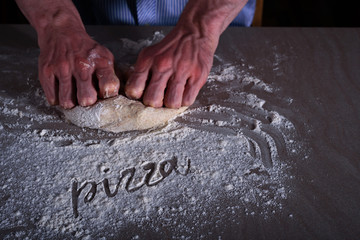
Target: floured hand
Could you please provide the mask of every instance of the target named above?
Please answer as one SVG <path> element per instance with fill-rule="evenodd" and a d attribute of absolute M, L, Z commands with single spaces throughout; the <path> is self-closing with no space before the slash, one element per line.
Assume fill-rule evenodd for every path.
<path fill-rule="evenodd" d="M 205 83 L 211 68 L 215 49 L 207 38 L 200 36 L 193 27 L 185 27 L 181 26 L 176 28 L 157 44 L 144 49 L 140 54 L 133 70 L 130 74 L 130 76 L 125 87 L 125 91 L 128 97 L 135 99 L 143 98 L 144 105 L 155 107 L 161 107 L 164 105 L 170 108 L 178 108 L 182 106 L 188 106 L 193 103 L 200 89 Z"/>
<path fill-rule="evenodd" d="M 37 32 L 38 36 L 38 43 L 40 48 L 39 65 L 39 78 L 49 103 L 53 105 L 59 104 L 64 108 L 71 108 L 78 104 L 82 106 L 88 106 L 94 104 L 98 97 L 105 98 L 118 95 L 119 85 L 119 81 L 114 72 L 113 59 L 112 53 L 106 48 L 96 42 L 86 33 L 85 28 L 77 11 L 71 0 L 55 0 L 51 1 L 43 0 L 17 0 L 18 5 Z"/>
<path fill-rule="evenodd" d="M 97 101 L 98 95 L 102 98 L 106 98 L 118 95 L 119 85 L 119 81 L 114 72 L 113 60 L 113 56 L 110 51 L 93 40 L 84 32 L 77 32 L 75 28 L 66 31 L 62 30 L 56 31 L 48 36 L 40 45 L 39 70 L 39 78 L 49 103 L 53 105 L 59 104 L 64 108 L 73 108 L 77 103 L 82 106 L 88 106 L 93 104 Z M 93 75 L 96 75 L 95 81 L 93 81 Z"/>

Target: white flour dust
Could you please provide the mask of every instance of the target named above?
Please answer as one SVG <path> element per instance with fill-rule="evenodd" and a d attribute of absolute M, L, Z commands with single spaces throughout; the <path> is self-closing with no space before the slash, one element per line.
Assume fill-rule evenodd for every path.
<path fill-rule="evenodd" d="M 267 110 L 265 100 L 259 96 L 258 92 L 275 93 L 275 88 L 246 72 L 241 66 L 226 64 L 213 69 L 197 103 L 179 117 L 162 128 L 145 131 L 114 134 L 88 129 L 82 129 L 65 122 L 59 111 L 47 105 L 36 79 L 29 78 L 21 95 L 16 95 L 6 88 L 0 91 L 0 124 L 1 155 L 0 224 L 4 239 L 52 237 L 91 239 L 114 239 L 128 232 L 133 239 L 143 238 L 141 229 L 151 229 L 153 234 L 161 234 L 166 228 L 170 239 L 191 239 L 198 230 L 205 229 L 210 225 L 216 228 L 221 226 L 221 220 L 235 221 L 240 213 L 246 216 L 260 215 L 264 218 L 283 209 L 283 203 L 291 192 L 285 182 L 292 177 L 288 172 L 287 158 L 300 150 L 293 124 L 278 112 Z M 151 44 L 162 34 L 156 33 L 152 40 L 139 41 L 123 40 L 122 54 L 117 61 L 125 64 L 126 54 L 136 54 L 143 47 Z M 207 238 L 214 233 L 195 235 L 200 239 Z M 31 62 L 36 66 L 36 57 Z"/>

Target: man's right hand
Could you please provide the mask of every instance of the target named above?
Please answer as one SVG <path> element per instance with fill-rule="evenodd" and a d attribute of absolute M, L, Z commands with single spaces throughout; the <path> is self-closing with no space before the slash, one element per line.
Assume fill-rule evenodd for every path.
<path fill-rule="evenodd" d="M 101 98 L 106 98 L 118 95 L 120 83 L 114 72 L 113 57 L 112 53 L 106 48 L 96 42 L 87 34 L 76 9 L 72 2 L 67 0 L 66 1 L 56 0 L 51 1 L 17 0 L 18 5 L 38 33 L 38 41 L 40 49 L 39 64 L 39 78 L 43 89 L 50 104 L 54 105 L 59 104 L 64 108 L 73 108 L 77 103 L 82 106 L 88 106 L 94 104 L 99 96 Z"/>

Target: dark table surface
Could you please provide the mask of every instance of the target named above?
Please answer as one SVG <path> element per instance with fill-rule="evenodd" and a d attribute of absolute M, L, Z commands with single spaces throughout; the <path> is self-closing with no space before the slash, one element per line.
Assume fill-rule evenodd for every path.
<path fill-rule="evenodd" d="M 58 238 L 117 239 L 358 239 L 360 235 L 360 57 L 360 29 L 342 28 L 229 28 L 222 36 L 214 60 L 214 66 L 209 80 L 188 113 L 175 120 L 180 128 L 192 128 L 194 136 L 212 136 L 216 139 L 230 139 L 235 136 L 247 139 L 247 143 L 254 146 L 252 157 L 260 159 L 256 169 L 243 161 L 237 165 L 232 156 L 236 152 L 233 148 L 219 154 L 209 153 L 210 157 L 222 159 L 208 161 L 207 169 L 217 169 L 219 161 L 225 161 L 214 183 L 200 173 L 205 161 L 199 160 L 205 153 L 206 146 L 197 146 L 196 137 L 192 145 L 181 147 L 176 156 L 182 156 L 193 147 L 199 149 L 199 159 L 193 156 L 189 174 L 130 194 L 125 197 L 98 198 L 89 206 L 79 200 L 80 219 L 73 216 L 73 179 L 78 178 L 79 182 L 100 177 L 91 174 L 93 170 L 78 172 L 73 158 L 65 152 L 81 153 L 85 151 L 112 160 L 110 155 L 121 154 L 120 148 L 127 148 L 121 141 L 137 138 L 139 134 L 146 137 L 159 132 L 136 132 L 113 134 L 78 128 L 64 121 L 58 109 L 46 105 L 37 78 L 37 57 L 39 53 L 35 32 L 29 26 L 3 25 L 0 29 L 0 98 L 0 237 L 7 239 L 30 237 Z M 111 49 L 115 56 L 117 69 L 124 63 L 134 63 L 137 52 L 122 54 L 121 37 L 133 40 L 151 39 L 156 31 L 169 32 L 169 27 L 132 27 L 88 26 L 88 32 L 98 41 Z M 142 196 L 158 196 L 163 201 L 144 200 L 138 211 L 127 212 L 120 206 L 122 201 L 137 201 L 141 192 Z M 287 129 L 278 128 L 272 122 L 273 114 L 281 116 L 292 126 Z M 263 100 L 263 104 L 250 107 L 243 106 L 244 95 Z M 234 111 L 242 124 L 228 126 L 224 116 Z M 215 76 L 237 68 L 235 79 L 223 81 Z M 102 216 L 81 209 L 101 208 L 102 202 L 107 204 Z M 215 103 L 226 110 L 223 115 L 205 109 Z M 176 130 L 165 132 L 159 141 L 176 136 Z M 201 180 L 209 181 L 199 192 Z M 225 186 L 226 193 L 221 192 L 216 186 Z M 246 84 L 236 77 L 247 76 Z M 106 160 L 86 158 L 95 163 Z M 198 203 L 190 203 L 189 198 L 199 199 Z M 160 195 L 159 190 L 174 191 Z M 266 190 L 268 181 L 275 186 Z M 242 197 L 252 195 L 256 201 Z M 262 179 L 260 183 L 256 182 L 255 175 Z M 215 119 L 219 124 L 208 124 Z M 241 182 L 247 181 L 247 189 Z M 42 151 L 48 155 L 42 158 Z"/>

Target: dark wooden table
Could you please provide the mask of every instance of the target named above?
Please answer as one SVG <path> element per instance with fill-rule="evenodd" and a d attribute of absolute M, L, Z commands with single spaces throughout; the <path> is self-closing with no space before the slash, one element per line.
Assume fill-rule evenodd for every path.
<path fill-rule="evenodd" d="M 105 211 L 109 218 L 80 214 L 81 220 L 73 218 L 72 202 L 74 195 L 71 186 L 72 178 L 91 180 L 91 170 L 79 173 L 73 168 L 73 175 L 68 174 L 66 164 L 78 160 L 66 157 L 65 151 L 82 152 L 87 149 L 91 152 L 96 152 L 95 145 L 107 144 L 108 148 L 102 154 L 107 156 L 119 146 L 113 142 L 129 138 L 136 138 L 138 134 L 152 134 L 148 132 L 115 134 L 80 129 L 64 121 L 59 110 L 46 105 L 37 78 L 37 59 L 38 53 L 35 33 L 29 26 L 13 25 L 2 25 L 0 29 L 1 34 L 0 41 L 0 123 L 0 238 L 53 237 L 61 239 L 87 236 L 94 239 L 104 235 L 110 239 L 202 239 L 357 239 L 360 235 L 360 43 L 360 29 L 338 28 L 230 28 L 222 35 L 215 57 L 212 76 L 232 66 L 239 69 L 239 76 L 250 76 L 273 89 L 269 91 L 253 82 L 245 83 L 238 81 L 223 82 L 212 79 L 202 90 L 192 109 L 203 109 L 215 103 L 219 106 L 235 109 L 242 124 L 239 128 L 190 120 L 194 118 L 221 120 L 223 116 L 207 112 L 192 112 L 177 120 L 178 124 L 191 127 L 200 133 L 207 132 L 224 137 L 244 135 L 250 144 L 256 145 L 253 151 L 258 153 L 262 166 L 237 172 L 232 185 L 228 185 L 227 178 L 217 177 L 218 183 L 235 194 L 219 194 L 211 182 L 202 190 L 210 195 L 196 193 L 197 175 L 202 163 L 192 159 L 193 170 L 181 180 L 186 187 L 171 182 L 163 183 L 181 195 L 171 204 L 164 202 L 163 209 L 178 207 L 174 214 L 160 215 L 159 211 L 138 221 L 129 221 L 122 217 L 116 224 L 112 214 L 120 209 L 114 205 L 121 203 L 114 197 L 112 208 Z M 169 32 L 169 27 L 125 27 L 89 26 L 88 31 L 98 41 L 111 49 L 114 53 L 118 68 L 123 62 L 134 63 L 137 54 L 122 56 L 119 44 L 120 37 L 135 40 L 150 38 L 155 31 Z M 255 175 L 272 178 L 273 174 L 284 175 L 277 189 L 287 195 L 277 200 L 281 194 L 274 192 L 267 198 L 279 204 L 267 207 L 260 195 L 256 195 L 260 200 L 247 202 L 240 194 L 248 195 L 251 189 L 236 192 L 237 187 L 243 189 L 239 179 Z M 249 93 L 265 101 L 260 110 L 243 106 L 241 100 L 236 104 L 234 91 Z M 280 134 L 273 130 L 272 116 L 267 114 L 274 112 L 286 118 L 293 126 L 287 134 L 286 129 Z M 256 135 L 257 126 L 272 138 L 278 157 L 273 157 L 261 134 Z M 195 207 L 189 203 L 185 193 L 193 189 L 192 196 L 214 196 Z M 42 147 L 48 144 L 55 151 L 45 150 L 52 156 L 41 157 Z M 233 166 L 223 164 L 221 174 L 234 172 Z M 126 195 L 126 201 L 137 201 L 138 193 Z M 295 139 L 294 147 L 283 143 L 286 137 Z M 266 188 L 264 182 L 257 186 L 254 181 L 253 190 Z M 142 194 L 150 194 L 158 188 L 147 188 Z M 61 167 L 52 167 L 53 161 L 65 163 Z M 51 211 L 51 203 L 65 201 L 65 205 L 55 205 Z M 65 185 L 61 185 L 58 174 L 62 172 Z M 286 170 L 275 170 L 282 164 L 286 165 Z M 224 88 L 232 91 L 214 91 L 214 85 L 217 90 Z M 94 204 L 101 205 L 101 200 L 97 198 Z M 78 205 L 84 205 L 82 198 Z"/>

